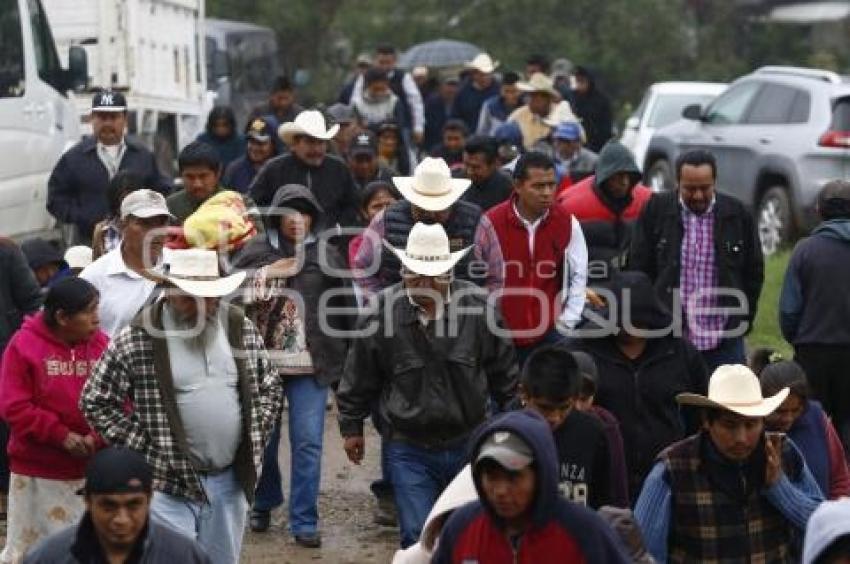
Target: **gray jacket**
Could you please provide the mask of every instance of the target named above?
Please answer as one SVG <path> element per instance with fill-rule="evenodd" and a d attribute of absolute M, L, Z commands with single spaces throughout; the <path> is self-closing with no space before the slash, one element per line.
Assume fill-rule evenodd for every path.
<path fill-rule="evenodd" d="M 500 406 L 507 404 L 515 395 L 518 371 L 511 339 L 507 335 L 497 336 L 487 327 L 487 318 L 501 325 L 501 317 L 487 298 L 486 292 L 468 281 L 454 281 L 451 288 L 451 304 L 443 318 L 423 326 L 401 283 L 392 286 L 377 295 L 377 306 L 360 320 L 360 336 L 353 341 L 337 396 L 341 434 L 345 437 L 363 435 L 363 419 L 370 416 L 372 406 L 376 401 L 386 439 L 401 440 L 429 448 L 451 448 L 462 445 L 469 435 L 486 418 L 488 398 L 493 397 Z M 442 336 L 434 330 L 438 326 L 446 330 Z"/>
<path fill-rule="evenodd" d="M 24 564 L 100 564 L 106 562 L 88 513 L 86 513 L 78 524 L 66 528 L 48 537 L 28 552 L 24 559 Z M 211 564 L 211 560 L 198 543 L 149 519 L 147 527 L 137 542 L 131 557 L 128 561 L 143 564 L 179 563 L 184 564 Z"/>

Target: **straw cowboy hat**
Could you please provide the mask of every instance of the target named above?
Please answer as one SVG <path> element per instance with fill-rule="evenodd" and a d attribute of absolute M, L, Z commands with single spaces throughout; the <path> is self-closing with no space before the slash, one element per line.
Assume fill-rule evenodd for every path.
<path fill-rule="evenodd" d="M 539 92 L 546 93 L 555 97 L 560 97 L 560 93 L 555 89 L 553 80 L 544 74 L 535 71 L 527 82 L 518 82 L 517 86 L 521 92 Z"/>
<path fill-rule="evenodd" d="M 278 130 L 278 135 L 287 145 L 291 145 L 295 136 L 300 135 L 305 135 L 316 139 L 325 140 L 330 140 L 336 135 L 339 129 L 339 125 L 335 124 L 327 130 L 325 119 L 321 112 L 314 110 L 305 110 L 298 114 L 294 121 L 285 123 L 280 126 Z"/>
<path fill-rule="evenodd" d="M 152 274 L 164 279 L 173 284 L 188 294 L 198 297 L 220 297 L 225 296 L 235 291 L 245 279 L 246 274 L 243 270 L 226 277 L 220 277 L 218 257 L 216 251 L 200 249 L 172 249 L 164 248 L 162 263 Z"/>
<path fill-rule="evenodd" d="M 479 71 L 486 74 L 492 74 L 498 67 L 500 62 L 492 60 L 490 56 L 486 53 L 480 53 L 471 61 L 464 64 L 465 68 Z"/>
<path fill-rule="evenodd" d="M 414 225 L 409 234 L 405 250 L 397 249 L 384 240 L 384 244 L 396 255 L 405 267 L 413 272 L 422 276 L 439 276 L 446 273 L 452 269 L 460 259 L 464 257 L 471 248 L 471 246 L 456 252 L 451 252 L 448 238 L 442 225 L 438 224 L 426 224 L 419 222 Z"/>
<path fill-rule="evenodd" d="M 777 409 L 787 397 L 789 393 L 789 388 L 785 388 L 769 398 L 763 398 L 759 381 L 755 374 L 746 366 L 738 364 L 720 366 L 715 370 L 710 379 L 707 397 L 698 394 L 686 393 L 678 394 L 676 398 L 677 402 L 683 405 L 690 405 L 700 407 L 724 409 L 746 417 L 765 417 Z"/>
<path fill-rule="evenodd" d="M 439 211 L 446 210 L 454 204 L 471 184 L 471 180 L 452 178 L 449 167 L 442 158 L 427 157 L 416 167 L 412 177 L 394 177 L 393 182 L 405 199 L 420 208 L 429 211 Z"/>

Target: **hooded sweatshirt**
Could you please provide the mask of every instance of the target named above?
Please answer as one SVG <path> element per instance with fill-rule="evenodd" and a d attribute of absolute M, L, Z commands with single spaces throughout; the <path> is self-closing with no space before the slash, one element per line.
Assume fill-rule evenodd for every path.
<path fill-rule="evenodd" d="M 42 312 L 26 319 L 22 327 L 11 340 L 4 354 L 0 379 L 0 417 L 9 424 L 11 431 L 8 446 L 11 472 L 27 476 L 58 480 L 74 480 L 83 478 L 87 459 L 74 457 L 63 448 L 62 443 L 70 431 L 84 436 L 94 433 L 77 406 L 81 391 L 92 369 L 107 346 L 108 337 L 99 329 L 86 341 L 70 346 L 54 335 L 44 322 Z"/>
<path fill-rule="evenodd" d="M 575 113 L 581 120 L 587 135 L 587 147 L 597 153 L 613 135 L 613 123 L 611 103 L 607 96 L 597 89 L 595 77 L 591 71 L 583 67 L 577 67 L 576 70 L 584 75 L 588 82 L 588 90 L 584 93 L 573 92 L 572 106 Z"/>
<path fill-rule="evenodd" d="M 845 291 L 836 292 L 836 288 L 845 288 L 850 281 L 850 219 L 834 219 L 823 222 L 812 232 L 811 236 L 799 242 L 794 250 L 787 269 L 780 297 L 779 312 L 781 330 L 785 339 L 794 345 L 850 345 L 850 299 Z"/>
<path fill-rule="evenodd" d="M 573 214 L 580 222 L 587 242 L 589 257 L 589 282 L 610 280 L 611 269 L 621 269 L 630 244 L 634 225 L 644 206 L 652 195 L 651 189 L 639 183 L 641 179 L 641 173 L 630 151 L 619 142 L 611 141 L 600 152 L 596 167 L 596 173 L 564 191 L 557 199 L 558 204 L 566 211 Z M 615 199 L 603 189 L 604 183 L 619 172 L 628 172 L 632 180 L 632 187 L 626 197 Z"/>
<path fill-rule="evenodd" d="M 842 499 L 835 501 L 828 501 L 821 504 L 811 515 L 806 528 L 802 564 L 814 564 L 835 541 L 844 536 L 850 535 L 850 499 Z"/>
<path fill-rule="evenodd" d="M 470 461 L 475 461 L 484 441 L 495 432 L 509 431 L 518 435 L 530 446 L 534 456 L 533 466 L 536 478 L 536 489 L 530 512 L 530 526 L 515 544 L 509 539 L 502 521 L 488 502 L 481 483 L 481 473 L 473 468 L 473 477 L 480 500 L 471 502 L 455 511 L 445 525 L 432 564 L 476 562 L 491 564 L 541 564 L 556 562 L 613 564 L 630 560 L 613 531 L 603 520 L 589 509 L 567 501 L 558 495 L 558 466 L 555 446 L 550 429 L 543 418 L 529 411 L 514 411 L 495 418 L 484 424 L 472 439 Z"/>

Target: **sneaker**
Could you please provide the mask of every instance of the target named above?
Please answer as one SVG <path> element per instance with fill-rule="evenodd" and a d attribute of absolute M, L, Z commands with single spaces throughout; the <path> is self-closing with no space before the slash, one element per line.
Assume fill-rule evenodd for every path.
<path fill-rule="evenodd" d="M 321 535 L 317 532 L 315 533 L 310 533 L 298 534 L 294 535 L 296 544 L 303 547 L 308 548 L 317 548 L 321 547 Z"/>
<path fill-rule="evenodd" d="M 265 532 L 270 528 L 271 520 L 271 512 L 262 510 L 251 510 L 250 515 L 250 527 L 253 532 Z"/>
<path fill-rule="evenodd" d="M 373 520 L 375 524 L 386 527 L 397 527 L 398 525 L 396 506 L 392 497 L 379 497 L 374 511 Z"/>

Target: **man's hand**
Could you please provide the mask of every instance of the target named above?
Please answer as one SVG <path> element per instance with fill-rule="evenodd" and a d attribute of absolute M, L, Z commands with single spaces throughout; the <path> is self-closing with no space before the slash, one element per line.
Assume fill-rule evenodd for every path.
<path fill-rule="evenodd" d="M 599 308 L 605 307 L 606 301 L 597 293 L 593 290 L 587 287 L 586 292 L 586 300 L 592 307 Z"/>
<path fill-rule="evenodd" d="M 785 436 L 784 433 L 766 433 L 765 448 L 766 461 L 765 480 L 766 486 L 770 487 L 776 483 L 781 477 L 783 472 L 781 462 L 782 443 Z"/>
<path fill-rule="evenodd" d="M 270 265 L 267 272 L 269 277 L 275 277 L 288 278 L 294 276 L 298 271 L 298 259 L 295 257 L 291 257 L 278 260 Z"/>
<path fill-rule="evenodd" d="M 344 443 L 344 448 L 349 459 L 354 464 L 359 465 L 362 461 L 365 451 L 365 440 L 363 436 L 350 436 L 345 438 Z"/>
<path fill-rule="evenodd" d="M 93 434 L 88 434 L 83 439 L 90 454 L 94 454 L 97 449 L 97 441 Z"/>
<path fill-rule="evenodd" d="M 90 453 L 89 449 L 84 437 L 76 433 L 69 432 L 63 442 L 63 448 L 73 456 L 78 457 L 87 457 Z"/>

